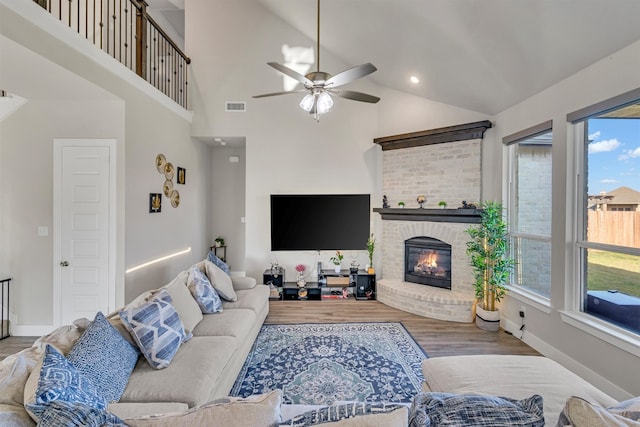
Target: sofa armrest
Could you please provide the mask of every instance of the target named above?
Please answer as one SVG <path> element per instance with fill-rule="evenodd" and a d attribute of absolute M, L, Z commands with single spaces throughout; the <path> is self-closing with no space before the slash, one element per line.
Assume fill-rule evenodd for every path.
<path fill-rule="evenodd" d="M 251 277 L 241 276 L 232 276 L 231 279 L 233 286 L 234 290 L 238 290 L 251 289 L 255 287 L 257 282 L 255 278 Z"/>

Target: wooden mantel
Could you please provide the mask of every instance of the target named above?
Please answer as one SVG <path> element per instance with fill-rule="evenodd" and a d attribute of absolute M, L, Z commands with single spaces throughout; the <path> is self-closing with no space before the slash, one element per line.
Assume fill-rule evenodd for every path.
<path fill-rule="evenodd" d="M 455 209 L 434 209 L 412 208 L 374 208 L 373 211 L 381 215 L 383 220 L 416 221 L 444 222 L 459 223 L 480 223 L 481 217 L 481 210 L 477 209 L 465 209 L 461 208 Z"/>
<path fill-rule="evenodd" d="M 476 139 L 482 139 L 486 129 L 492 128 L 492 123 L 488 120 L 471 123 L 434 129 L 390 136 L 377 138 L 374 139 L 374 143 L 379 144 L 383 151 L 443 143 Z"/>

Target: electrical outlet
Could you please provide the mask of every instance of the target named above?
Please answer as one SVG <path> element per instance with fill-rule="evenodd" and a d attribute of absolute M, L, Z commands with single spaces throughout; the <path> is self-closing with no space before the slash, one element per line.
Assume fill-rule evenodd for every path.
<path fill-rule="evenodd" d="M 519 315 L 520 318 L 525 318 L 526 316 L 526 308 L 525 306 L 521 306 L 520 308 Z"/>

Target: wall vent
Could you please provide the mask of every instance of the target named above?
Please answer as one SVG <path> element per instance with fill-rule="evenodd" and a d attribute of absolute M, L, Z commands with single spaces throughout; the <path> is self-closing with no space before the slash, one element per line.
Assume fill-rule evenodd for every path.
<path fill-rule="evenodd" d="M 228 112 L 245 112 L 246 110 L 246 102 L 242 101 L 226 101 L 225 106 L 225 111 Z"/>

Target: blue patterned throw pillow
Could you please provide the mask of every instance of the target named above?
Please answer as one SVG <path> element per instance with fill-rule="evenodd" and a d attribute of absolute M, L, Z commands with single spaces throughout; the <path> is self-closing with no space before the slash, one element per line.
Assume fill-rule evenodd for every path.
<path fill-rule="evenodd" d="M 110 413 L 103 409 L 99 409 L 80 403 L 72 403 L 60 401 L 54 401 L 43 413 L 38 423 L 38 427 L 58 427 L 62 426 L 67 427 L 127 427 L 125 423 L 118 417 Z"/>
<path fill-rule="evenodd" d="M 178 350 L 181 344 L 191 338 L 192 334 L 187 335 L 179 316 L 171 304 L 172 298 L 166 290 L 160 290 L 151 300 L 137 307 L 120 311 L 119 315 L 125 326 L 136 342 L 143 355 L 152 367 L 156 369 L 161 369 L 168 366 Z"/>
<path fill-rule="evenodd" d="M 70 350 L 67 358 L 75 367 L 95 384 L 98 390 L 108 402 L 115 402 L 119 400 L 125 389 L 130 375 L 137 362 L 139 354 L 138 349 L 132 346 L 109 322 L 102 313 L 98 311 L 94 320 Z"/>
<path fill-rule="evenodd" d="M 420 393 L 414 397 L 409 416 L 409 427 L 425 427 L 445 425 L 449 426 L 506 427 L 518 426 L 537 427 L 543 427 L 545 422 L 543 412 L 543 398 L 539 395 L 534 395 L 529 398 L 518 400 L 503 397 L 441 393 Z"/>
<path fill-rule="evenodd" d="M 273 424 L 271 427 L 307 427 L 321 425 L 327 423 L 335 423 L 352 418 L 370 415 L 381 415 L 390 413 L 405 407 L 405 405 L 384 403 L 383 402 L 377 403 L 354 402 L 352 403 L 346 403 L 323 407 L 311 410 L 298 415 L 290 419 Z M 365 425 L 364 423 L 356 425 Z"/>
<path fill-rule="evenodd" d="M 220 297 L 216 291 L 212 286 L 208 278 L 197 266 L 193 266 L 190 270 L 188 282 L 188 287 L 192 295 L 203 313 L 208 314 L 222 312 L 223 309 Z"/>
<path fill-rule="evenodd" d="M 210 251 L 207 258 L 209 261 L 213 263 L 222 270 L 228 275 L 230 276 L 230 270 L 228 265 L 214 254 L 214 253 Z"/>
<path fill-rule="evenodd" d="M 39 420 L 43 414 L 53 402 L 60 401 L 85 404 L 90 407 L 102 410 L 106 409 L 107 403 L 99 393 L 95 385 L 79 371 L 60 353 L 52 346 L 47 344 L 43 358 L 38 381 L 34 396 L 25 401 L 25 407 L 34 420 Z"/>

